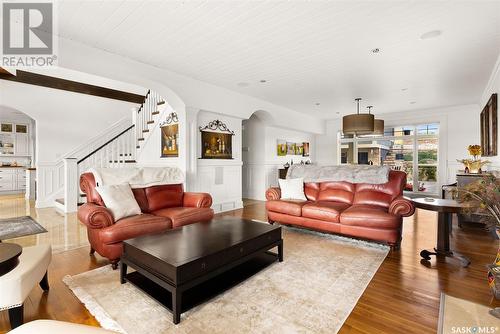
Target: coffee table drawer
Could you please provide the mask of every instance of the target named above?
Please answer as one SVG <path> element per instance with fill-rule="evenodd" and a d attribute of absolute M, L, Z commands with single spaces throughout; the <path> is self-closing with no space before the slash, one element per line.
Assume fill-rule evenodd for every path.
<path fill-rule="evenodd" d="M 227 264 L 235 261 L 243 257 L 253 253 L 266 246 L 281 240 L 281 229 L 277 230 L 271 231 L 256 238 L 242 242 L 241 244 L 235 245 L 225 250 L 191 262 L 184 265 L 179 268 L 177 284 L 181 284 L 214 270 Z"/>

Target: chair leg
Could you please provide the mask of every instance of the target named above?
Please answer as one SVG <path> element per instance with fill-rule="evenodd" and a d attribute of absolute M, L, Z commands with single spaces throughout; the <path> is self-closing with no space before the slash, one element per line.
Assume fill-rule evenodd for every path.
<path fill-rule="evenodd" d="M 20 306 L 14 308 L 8 309 L 9 319 L 12 330 L 13 329 L 22 325 L 24 320 L 24 315 L 23 317 L 24 311 L 24 304 Z"/>
<path fill-rule="evenodd" d="M 48 276 L 48 272 L 46 272 L 44 276 L 40 282 L 39 284 L 41 288 L 45 291 L 48 291 L 49 289 Z"/>
<path fill-rule="evenodd" d="M 95 249 L 91 247 L 89 253 L 91 255 L 93 255 L 95 253 Z"/>

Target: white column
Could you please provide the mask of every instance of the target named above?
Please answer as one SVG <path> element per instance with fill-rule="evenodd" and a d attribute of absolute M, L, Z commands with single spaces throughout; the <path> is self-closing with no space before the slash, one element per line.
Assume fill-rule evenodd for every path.
<path fill-rule="evenodd" d="M 78 175 L 77 158 L 66 158 L 62 161 L 64 161 L 64 212 L 73 212 L 77 211 L 78 197 Z"/>
<path fill-rule="evenodd" d="M 30 200 L 35 200 L 36 196 L 36 189 L 35 185 L 36 175 L 36 170 L 31 168 L 27 169 L 26 170 L 26 188 L 25 199 Z"/>

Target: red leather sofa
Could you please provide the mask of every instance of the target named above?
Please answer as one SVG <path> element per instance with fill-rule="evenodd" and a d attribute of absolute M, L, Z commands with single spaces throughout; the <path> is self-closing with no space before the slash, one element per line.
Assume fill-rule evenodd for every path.
<path fill-rule="evenodd" d="M 382 184 L 355 184 L 347 182 L 304 183 L 304 189 L 307 201 L 281 200 L 280 188 L 271 188 L 266 191 L 266 208 L 269 222 L 301 226 L 311 229 L 339 234 L 386 243 L 393 249 L 399 249 L 401 240 L 402 224 L 402 217 L 412 216 L 415 209 L 413 203 L 402 196 L 404 187 L 406 183 L 406 173 L 399 171 L 390 171 L 388 183 Z"/>
<path fill-rule="evenodd" d="M 93 173 L 83 173 L 80 178 L 80 188 L 86 194 L 87 202 L 78 208 L 78 219 L 87 226 L 87 231 L 92 253 L 95 251 L 102 256 L 108 258 L 115 270 L 122 253 L 122 241 L 143 235 L 163 232 L 170 229 L 193 223 L 212 220 L 214 214 L 210 207 L 212 203 L 212 197 L 206 193 L 200 193 L 184 192 L 182 184 L 153 186 L 146 188 L 132 189 L 143 214 L 124 218 L 114 222 L 112 214 L 105 206 L 101 197 L 95 189 L 95 181 Z"/>

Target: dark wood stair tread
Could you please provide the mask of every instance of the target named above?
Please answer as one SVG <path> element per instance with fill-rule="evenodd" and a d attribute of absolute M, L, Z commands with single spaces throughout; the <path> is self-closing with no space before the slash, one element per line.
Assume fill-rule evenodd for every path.
<path fill-rule="evenodd" d="M 146 129 L 142 130 L 143 133 L 145 133 L 149 132 L 149 129 Z"/>
<path fill-rule="evenodd" d="M 136 140 L 140 141 L 144 141 L 144 138 L 139 138 Z"/>
<path fill-rule="evenodd" d="M 157 115 L 161 112 L 158 111 L 154 111 L 156 112 L 152 112 L 152 115 Z"/>
<path fill-rule="evenodd" d="M 136 160 L 109 160 L 109 163 L 122 163 L 120 162 L 127 163 L 136 163 Z"/>
<path fill-rule="evenodd" d="M 152 119 L 151 121 L 147 121 L 147 124 L 153 124 L 154 122 Z"/>
<path fill-rule="evenodd" d="M 161 105 L 165 104 L 165 101 L 161 101 L 157 102 L 157 105 Z"/>

